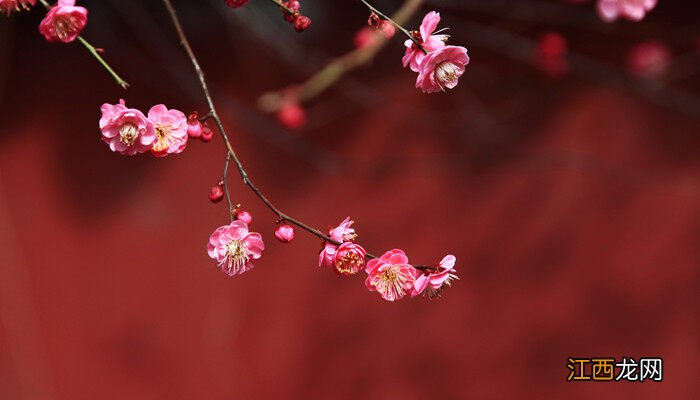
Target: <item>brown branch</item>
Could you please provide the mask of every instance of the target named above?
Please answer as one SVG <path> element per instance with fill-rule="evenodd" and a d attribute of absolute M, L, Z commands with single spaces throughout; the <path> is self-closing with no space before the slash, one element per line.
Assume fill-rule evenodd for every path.
<path fill-rule="evenodd" d="M 170 0 L 162 0 L 168 11 L 181 43 L 194 67 L 210 110 L 209 114 L 216 124 L 227 149 L 227 159 L 233 160 L 245 185 L 277 216 L 279 220 L 288 222 L 320 238 L 325 241 L 338 245 L 342 244 L 333 240 L 327 235 L 316 229 L 284 213 L 270 202 L 251 180 L 234 150 L 213 102 L 204 74 L 194 53 L 174 8 Z M 423 266 L 418 265 L 413 267 L 422 270 L 433 270 L 433 267 Z M 374 254 L 367 253 L 367 258 L 378 258 Z M 408 0 L 412 1 L 421 2 L 418 0 Z"/>
<path fill-rule="evenodd" d="M 331 62 L 301 85 L 290 90 L 265 93 L 258 99 L 258 107 L 265 112 L 274 112 L 280 109 L 285 102 L 291 99 L 297 102 L 304 102 L 316 97 L 331 87 L 345 75 L 355 69 L 368 63 L 387 45 L 388 39 L 377 31 L 373 42 L 365 47 L 353 50 Z M 401 29 L 400 25 L 405 23 L 421 6 L 424 0 L 406 0 L 398 11 L 389 20 Z"/>

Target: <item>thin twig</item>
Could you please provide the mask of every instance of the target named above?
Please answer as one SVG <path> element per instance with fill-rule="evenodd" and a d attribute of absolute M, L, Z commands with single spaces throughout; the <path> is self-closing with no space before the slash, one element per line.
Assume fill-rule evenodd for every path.
<path fill-rule="evenodd" d="M 388 43 L 388 39 L 377 31 L 372 42 L 367 46 L 353 50 L 330 62 L 305 82 L 291 90 L 265 93 L 259 98 L 258 105 L 260 109 L 266 112 L 276 112 L 287 101 L 291 99 L 298 102 L 304 102 L 316 97 L 330 88 L 345 75 L 372 60 Z M 394 14 L 391 21 L 401 24 L 408 20 L 421 7 L 423 0 L 407 0 Z"/>
<path fill-rule="evenodd" d="M 294 11 L 288 7 L 280 0 L 270 0 L 274 3 L 279 7 L 285 11 L 290 14 L 294 14 Z"/>
<path fill-rule="evenodd" d="M 78 36 L 77 39 L 96 59 L 107 71 L 115 80 L 117 84 L 126 90 L 128 88 L 129 84 L 118 75 L 114 70 L 103 58 L 99 53 L 97 49 L 81 36 Z M 42 5 L 48 10 L 50 10 L 52 6 L 45 0 L 39 0 Z"/>
<path fill-rule="evenodd" d="M 218 115 L 202 70 L 185 33 L 175 10 L 170 0 L 162 0 L 168 11 L 181 43 L 192 63 L 200 82 L 204 94 L 210 109 L 211 118 L 215 120 L 218 129 L 228 151 L 227 159 L 230 157 L 234 162 L 245 185 L 249 187 L 254 194 L 277 216 L 280 221 L 285 221 L 294 225 L 318 237 L 327 242 L 337 245 L 343 244 L 332 239 L 327 235 L 316 229 L 284 213 L 272 204 L 251 180 L 234 150 L 221 120 Z M 434 267 L 415 265 L 414 267 L 421 270 L 430 270 Z M 370 253 L 366 253 L 366 257 L 371 259 L 378 257 Z"/>
<path fill-rule="evenodd" d="M 380 11 L 365 0 L 359 0 L 372 11 L 384 19 L 390 22 L 398 29 L 408 37 L 424 54 L 429 54 L 419 41 L 415 38 L 413 34 L 406 29 L 399 23 L 396 22 L 391 18 L 387 16 Z"/>

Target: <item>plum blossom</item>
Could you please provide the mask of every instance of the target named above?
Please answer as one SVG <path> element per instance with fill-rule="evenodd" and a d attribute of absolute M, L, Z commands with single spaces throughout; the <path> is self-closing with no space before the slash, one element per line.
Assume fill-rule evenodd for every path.
<path fill-rule="evenodd" d="M 188 128 L 187 117 L 181 111 L 175 110 L 170 110 L 162 103 L 151 108 L 148 113 L 148 117 L 153 123 L 156 132 L 157 140 L 153 145 L 151 152 L 158 157 L 162 157 L 171 154 L 181 153 L 185 148 L 187 144 L 188 134 Z"/>
<path fill-rule="evenodd" d="M 459 46 L 446 46 L 428 54 L 423 60 L 420 66 L 420 70 L 416 82 L 416 88 L 420 89 L 425 93 L 433 93 L 443 91 L 456 87 L 459 79 L 463 74 L 465 70 L 465 66 L 469 63 L 469 58 L 466 48 Z"/>
<path fill-rule="evenodd" d="M 241 221 L 237 220 L 228 225 L 217 228 L 211 235 L 207 248 L 209 256 L 217 262 L 221 270 L 229 276 L 233 276 L 241 274 L 253 268 L 252 260 L 256 260 L 260 258 L 264 249 L 264 243 L 260 234 L 253 232 L 249 232 L 248 225 Z"/>
<path fill-rule="evenodd" d="M 415 37 L 421 46 L 429 53 L 445 47 L 445 43 L 448 39 L 448 35 L 434 33 L 441 18 L 439 12 L 431 11 L 425 16 Z M 402 60 L 404 67 L 410 66 L 410 69 L 415 72 L 420 72 L 420 66 L 426 55 L 411 39 L 405 41 L 406 51 Z"/>
<path fill-rule="evenodd" d="M 336 271 L 337 272 L 342 275 L 353 275 L 360 271 L 364 267 L 366 252 L 360 245 L 350 242 L 345 242 L 338 247 L 334 253 L 332 263 Z"/>
<path fill-rule="evenodd" d="M 329 235 L 332 240 L 338 242 L 352 241 L 357 238 L 357 235 L 354 228 L 350 227 L 355 223 L 349 218 L 351 217 L 346 217 L 341 223 L 340 225 L 336 227 L 329 230 Z"/>
<path fill-rule="evenodd" d="M 657 0 L 598 0 L 597 5 L 598 15 L 606 22 L 612 22 L 621 17 L 637 22 L 642 20 L 648 12 L 650 12 L 657 4 Z"/>
<path fill-rule="evenodd" d="M 57 4 L 51 8 L 39 25 L 39 30 L 48 42 L 59 42 L 68 43 L 74 41 L 80 34 L 87 22 L 87 17 L 88 11 L 83 7 L 75 6 L 75 0 L 59 0 Z"/>
<path fill-rule="evenodd" d="M 132 155 L 149 151 L 156 140 L 156 134 L 153 123 L 139 110 L 126 107 L 123 99 L 117 104 L 103 104 L 101 108 L 102 114 L 99 124 L 102 134 L 102 139 L 109 145 L 111 150 L 126 155 Z"/>
<path fill-rule="evenodd" d="M 355 229 L 350 227 L 355 223 L 348 216 L 337 227 L 329 229 L 329 236 L 332 241 L 342 244 L 346 242 L 355 240 L 357 236 Z M 319 255 L 319 267 L 334 267 L 335 257 L 338 246 L 334 243 L 326 242 L 322 250 Z"/>
<path fill-rule="evenodd" d="M 36 3 L 36 0 L 0 0 L 0 14 L 4 14 L 9 17 L 14 11 L 19 12 L 23 10 L 29 10 L 32 5 L 33 7 Z"/>
<path fill-rule="evenodd" d="M 416 269 L 408 263 L 408 258 L 402 250 L 396 249 L 387 252 L 378 259 L 370 260 L 366 265 L 365 270 L 368 275 L 365 282 L 366 287 L 371 291 L 377 291 L 383 299 L 393 302 L 402 298 L 413 289 L 414 283 L 418 274 Z"/>
<path fill-rule="evenodd" d="M 431 298 L 438 296 L 445 287 L 450 286 L 452 280 L 459 279 L 454 272 L 454 268 L 456 261 L 456 257 L 452 255 L 446 255 L 436 267 L 435 272 L 424 273 L 417 277 L 415 281 L 411 296 L 414 297 L 424 292 Z"/>

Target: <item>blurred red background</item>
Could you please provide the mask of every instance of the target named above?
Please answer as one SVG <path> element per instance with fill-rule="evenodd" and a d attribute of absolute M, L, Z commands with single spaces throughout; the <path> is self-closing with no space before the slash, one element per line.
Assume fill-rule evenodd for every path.
<path fill-rule="evenodd" d="M 401 42 L 397 39 L 366 69 L 356 71 L 308 106 L 309 124 L 299 132 L 289 133 L 254 108 L 258 95 L 303 80 L 330 59 L 350 49 L 353 35 L 367 17 L 360 3 L 307 1 L 302 6 L 315 23 L 310 31 L 298 36 L 268 2 L 258 1 L 234 12 L 218 2 L 174 1 L 213 88 L 213 94 L 237 150 L 255 181 L 281 209 L 321 229 L 353 216 L 363 244 L 375 254 L 400 246 L 414 262 L 433 263 L 449 253 L 457 255 L 460 279 L 440 300 L 408 299 L 392 305 L 365 290 L 362 276 L 343 278 L 315 266 L 320 241 L 301 232 L 290 245 L 273 240 L 274 218 L 231 173 L 234 199 L 254 214 L 253 229 L 264 234 L 268 246 L 253 272 L 232 279 L 219 272 L 204 250 L 210 232 L 227 221 L 224 205 L 211 206 L 206 193 L 221 174 L 225 152 L 218 136 L 210 143 L 192 142 L 184 154 L 159 160 L 149 156 L 124 157 L 108 151 L 98 132 L 99 105 L 122 98 L 141 110 L 162 102 L 175 109 L 207 111 L 194 74 L 183 54 L 160 2 L 85 1 L 91 17 L 85 34 L 133 86 L 128 92 L 121 91 L 79 45 L 49 45 L 36 32 L 40 11 L 0 19 L 0 399 L 211 399 L 248 398 L 363 399 L 561 398 L 700 399 L 698 357 L 700 353 L 700 148 L 698 110 L 697 5 L 663 0 L 642 24 L 599 22 L 590 4 L 576 7 L 555 1 L 437 2 L 426 8 L 441 10 L 454 42 L 468 46 L 473 60 L 458 89 L 446 94 L 426 96 L 413 89 L 413 74 L 400 68 Z M 663 383 L 567 383 L 567 356 L 664 357 Z M 622 69 L 624 50 L 644 39 L 664 39 L 679 55 L 672 82 L 645 83 L 627 79 Z M 549 29 L 563 32 L 573 53 L 571 76 L 559 80 L 546 78 L 526 61 L 534 39 Z M 395 10 L 399 1 L 377 1 L 382 10 Z"/>

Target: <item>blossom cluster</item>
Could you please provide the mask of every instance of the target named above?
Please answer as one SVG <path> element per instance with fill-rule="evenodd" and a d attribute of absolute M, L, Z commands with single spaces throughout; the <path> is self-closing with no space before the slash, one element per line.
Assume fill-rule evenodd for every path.
<path fill-rule="evenodd" d="M 425 16 L 418 31 L 411 32 L 412 38 L 405 41 L 406 50 L 403 59 L 403 65 L 418 73 L 415 87 L 426 93 L 435 93 L 456 87 L 460 78 L 463 74 L 470 59 L 467 53 L 467 49 L 461 46 L 446 45 L 449 35 L 442 34 L 436 30 L 441 18 L 439 13 L 432 11 Z"/>
<path fill-rule="evenodd" d="M 438 264 L 432 267 L 416 267 L 410 264 L 404 251 L 397 249 L 388 251 L 380 257 L 366 262 L 368 255 L 364 248 L 355 242 L 357 235 L 353 226 L 354 222 L 348 217 L 336 227 L 329 229 L 327 238 L 319 255 L 318 263 L 319 267 L 331 269 L 341 276 L 355 275 L 364 269 L 367 275 L 365 285 L 369 291 L 376 292 L 385 300 L 392 302 L 400 299 L 410 294 L 412 298 L 424 293 L 432 298 L 439 295 L 443 289 L 450 286 L 452 280 L 458 279 L 454 269 L 456 258 L 452 255 L 445 256 Z M 265 247 L 260 233 L 250 232 L 249 228 L 252 218 L 246 212 L 246 220 L 236 215 L 236 219 L 228 225 L 217 228 L 210 237 L 208 244 L 208 253 L 222 271 L 231 277 L 253 269 L 252 261 L 260 258 Z M 294 237 L 294 228 L 286 223 L 280 223 L 275 232 L 275 236 L 281 243 L 290 243 Z"/>
<path fill-rule="evenodd" d="M 102 138 L 109 146 L 112 151 L 125 155 L 131 155 L 149 152 L 158 157 L 181 153 L 186 148 L 189 137 L 200 138 L 205 141 L 210 140 L 212 135 L 211 130 L 196 119 L 195 112 L 188 119 L 183 112 L 175 109 L 169 109 L 163 104 L 154 105 L 146 115 L 140 110 L 133 108 L 128 108 L 123 99 L 116 104 L 104 103 L 101 108 L 102 115 L 99 122 Z"/>

